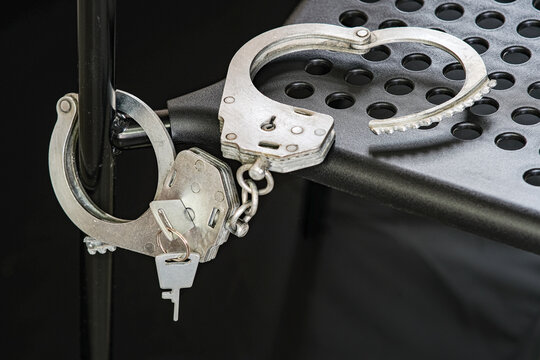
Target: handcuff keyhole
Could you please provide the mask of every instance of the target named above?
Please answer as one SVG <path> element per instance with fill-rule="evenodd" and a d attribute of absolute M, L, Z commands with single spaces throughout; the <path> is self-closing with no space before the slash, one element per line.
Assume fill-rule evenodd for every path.
<path fill-rule="evenodd" d="M 276 116 L 272 116 L 268 121 L 261 124 L 261 129 L 265 131 L 271 131 L 275 130 L 276 126 L 274 122 L 276 118 Z"/>

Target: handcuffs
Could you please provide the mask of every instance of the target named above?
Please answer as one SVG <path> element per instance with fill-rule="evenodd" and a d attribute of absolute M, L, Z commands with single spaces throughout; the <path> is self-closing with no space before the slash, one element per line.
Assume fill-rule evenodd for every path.
<path fill-rule="evenodd" d="M 208 261 L 214 257 L 218 247 L 227 240 L 228 232 L 244 234 L 247 224 L 255 212 L 259 194 L 255 182 L 270 177 L 270 171 L 284 173 L 319 164 L 324 160 L 335 139 L 334 119 L 329 115 L 280 103 L 266 97 L 255 88 L 252 79 L 265 64 L 281 56 L 295 52 L 315 49 L 364 54 L 376 46 L 397 42 L 417 42 L 438 47 L 454 56 L 461 64 L 465 72 L 465 80 L 462 88 L 454 98 L 434 107 L 412 114 L 384 120 L 370 120 L 369 127 L 376 134 L 389 134 L 431 124 L 465 109 L 488 92 L 496 83 L 489 79 L 482 59 L 472 47 L 454 36 L 434 30 L 410 27 L 391 28 L 371 31 L 363 27 L 349 28 L 325 24 L 296 24 L 273 29 L 250 40 L 238 51 L 230 63 L 218 115 L 221 129 L 221 149 L 224 157 L 240 161 L 244 167 L 239 179 L 242 183 L 242 204 L 238 198 L 230 168 L 219 160 L 197 149 L 188 154 L 180 153 L 191 161 L 215 168 L 216 187 L 205 201 L 227 204 L 224 208 L 215 205 L 213 212 L 220 212 L 220 230 L 210 235 L 203 229 L 206 219 L 199 225 L 192 218 L 180 219 L 182 215 L 175 217 L 174 229 L 182 233 L 189 243 L 191 251 L 200 252 L 200 261 Z M 89 236 L 102 242 L 151 256 L 155 256 L 167 250 L 153 240 L 160 231 L 165 233 L 172 228 L 171 220 L 160 217 L 159 210 L 149 209 L 136 219 L 129 221 L 114 217 L 98 208 L 87 195 L 78 177 L 75 155 L 78 134 L 77 113 L 77 94 L 68 94 L 57 102 L 58 119 L 51 138 L 49 154 L 49 165 L 52 184 L 60 205 L 75 225 Z M 116 110 L 130 116 L 144 129 L 150 140 L 157 158 L 158 181 L 154 202 L 190 196 L 209 190 L 191 184 L 191 190 L 167 194 L 172 177 L 182 178 L 182 166 L 174 171 L 176 154 L 170 135 L 156 114 L 138 98 L 125 92 L 116 90 Z M 210 243 L 199 249 L 196 245 L 205 241 Z M 189 206 L 176 204 L 188 213 Z M 236 221 L 235 225 L 227 222 L 233 215 Z M 243 176 L 244 171 L 250 175 L 246 181 Z M 169 241 L 175 237 L 171 234 L 166 234 Z"/>

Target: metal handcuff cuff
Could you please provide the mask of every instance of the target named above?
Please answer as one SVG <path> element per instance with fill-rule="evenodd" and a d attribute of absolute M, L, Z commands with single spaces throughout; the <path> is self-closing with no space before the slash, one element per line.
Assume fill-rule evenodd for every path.
<path fill-rule="evenodd" d="M 296 24 L 273 29 L 250 40 L 234 56 L 229 67 L 218 115 L 221 132 L 221 148 L 224 157 L 237 160 L 242 163 L 237 172 L 236 179 L 242 190 L 239 202 L 231 170 L 227 164 L 197 148 L 181 151 L 177 157 L 171 138 L 157 115 L 139 99 L 122 91 L 116 91 L 116 110 L 130 116 L 146 131 L 156 154 L 158 169 L 158 182 L 154 200 L 150 204 L 150 208 L 136 220 L 128 221 L 116 218 L 98 208 L 89 198 L 83 188 L 77 174 L 75 152 L 78 131 L 77 118 L 77 94 L 69 94 L 59 100 L 57 106 L 58 120 L 52 135 L 49 154 L 51 180 L 58 200 L 69 218 L 87 235 L 104 243 L 152 256 L 168 252 L 184 254 L 178 260 L 192 259 L 203 262 L 214 258 L 220 245 L 227 240 L 229 232 L 241 237 L 247 233 L 249 220 L 257 213 L 259 197 L 272 191 L 274 184 L 271 171 L 285 173 L 322 163 L 335 140 L 334 119 L 328 115 L 280 103 L 266 97 L 255 88 L 252 79 L 265 64 L 284 55 L 305 50 L 329 50 L 363 55 L 376 46 L 397 42 L 417 42 L 438 47 L 454 56 L 461 64 L 465 72 L 465 80 L 462 88 L 454 98 L 434 107 L 412 114 L 384 120 L 370 120 L 369 127 L 376 134 L 389 134 L 431 124 L 465 109 L 488 92 L 496 83 L 489 79 L 482 59 L 474 49 L 456 37 L 434 30 L 419 28 L 392 28 L 373 31 L 361 27 L 349 28 L 325 24 Z M 266 187 L 259 189 L 255 183 L 266 178 Z M 161 233 L 169 240 L 165 247 L 160 239 Z M 247 171 L 249 178 L 243 177 Z"/>
<path fill-rule="evenodd" d="M 144 129 L 152 144 L 157 158 L 158 180 L 155 196 L 148 210 L 135 220 L 129 221 L 114 217 L 104 212 L 93 203 L 84 190 L 79 179 L 76 166 L 75 151 L 78 133 L 77 110 L 78 103 L 76 94 L 68 94 L 57 102 L 58 120 L 52 134 L 49 153 L 49 166 L 52 184 L 59 202 L 70 219 L 85 233 L 91 237 L 104 243 L 152 256 L 156 256 L 162 252 L 181 250 L 188 256 L 190 250 L 197 251 L 201 261 L 206 261 L 215 257 L 217 247 L 227 239 L 229 233 L 223 228 L 224 220 L 238 204 L 232 176 L 227 165 L 199 149 L 195 148 L 181 152 L 177 156 L 171 139 L 165 127 L 155 113 L 139 99 L 125 92 L 116 90 L 116 110 L 133 118 Z M 203 232 L 198 230 L 197 220 L 186 216 L 186 212 L 202 212 L 207 206 L 214 206 L 223 215 L 219 217 L 214 214 L 213 223 Z M 170 241 L 166 249 L 159 240 L 153 241 L 162 232 Z M 198 194 L 203 186 L 211 186 L 214 194 Z M 203 238 L 211 235 L 215 243 L 205 242 Z M 187 187 L 192 194 L 198 195 L 198 200 L 186 194 Z M 177 236 L 183 244 L 176 244 L 172 241 Z"/>

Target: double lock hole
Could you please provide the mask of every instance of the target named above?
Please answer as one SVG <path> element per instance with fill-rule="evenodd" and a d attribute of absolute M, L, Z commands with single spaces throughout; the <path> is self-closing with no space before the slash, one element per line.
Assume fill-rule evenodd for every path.
<path fill-rule="evenodd" d="M 276 117 L 274 114 L 270 119 L 264 122 L 260 126 L 261 130 L 268 132 L 272 131 L 276 129 L 276 125 L 275 123 Z M 258 145 L 261 147 L 270 149 L 275 150 L 279 149 L 281 145 L 277 143 L 268 141 L 260 141 Z M 303 109 L 294 108 L 294 112 L 301 115 L 308 116 L 312 116 L 313 113 Z M 294 126 L 289 130 L 294 134 L 300 134 L 303 132 L 303 128 L 299 126 Z M 297 145 L 288 145 L 286 149 L 297 149 Z"/>

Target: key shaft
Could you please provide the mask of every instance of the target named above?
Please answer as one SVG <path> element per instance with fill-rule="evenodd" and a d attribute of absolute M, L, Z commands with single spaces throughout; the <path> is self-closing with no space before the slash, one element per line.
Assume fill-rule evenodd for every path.
<path fill-rule="evenodd" d="M 169 289 L 171 290 L 162 292 L 162 298 L 171 300 L 174 306 L 173 317 L 174 322 L 179 320 L 179 303 L 180 289 L 192 287 L 200 257 L 197 253 L 191 253 L 189 257 L 186 261 L 181 262 L 173 261 L 185 255 L 181 253 L 167 253 L 156 256 L 155 260 L 158 276 L 160 288 L 165 290 Z"/>

